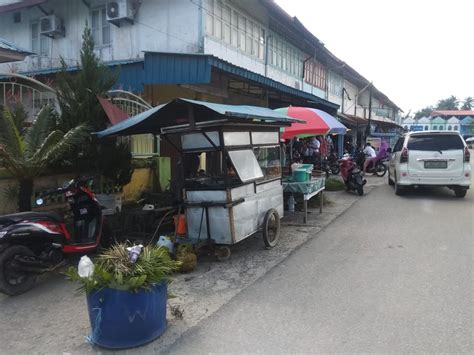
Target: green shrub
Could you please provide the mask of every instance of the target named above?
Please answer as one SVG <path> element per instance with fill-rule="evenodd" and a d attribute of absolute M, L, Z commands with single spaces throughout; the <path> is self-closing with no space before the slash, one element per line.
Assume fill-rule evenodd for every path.
<path fill-rule="evenodd" d="M 341 181 L 336 179 L 330 178 L 325 180 L 325 190 L 328 191 L 340 191 L 345 189 L 345 184 Z"/>

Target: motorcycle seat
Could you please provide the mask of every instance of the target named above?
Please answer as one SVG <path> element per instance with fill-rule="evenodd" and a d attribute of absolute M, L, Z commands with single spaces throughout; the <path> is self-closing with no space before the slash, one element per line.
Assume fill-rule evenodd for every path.
<path fill-rule="evenodd" d="M 31 221 L 35 220 L 44 219 L 50 219 L 58 223 L 64 223 L 64 217 L 56 213 L 52 212 L 21 212 L 17 213 L 8 215 L 0 216 L 0 225 L 7 225 L 21 222 L 27 220 L 31 220 Z"/>

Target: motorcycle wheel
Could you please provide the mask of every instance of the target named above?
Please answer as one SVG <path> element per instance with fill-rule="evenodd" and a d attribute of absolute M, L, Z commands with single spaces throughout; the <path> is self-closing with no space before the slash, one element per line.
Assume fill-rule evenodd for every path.
<path fill-rule="evenodd" d="M 16 255 L 35 257 L 33 251 L 25 246 L 18 245 L 14 245 L 4 250 L 0 255 L 0 291 L 8 295 L 12 296 L 21 294 L 29 290 L 34 287 L 36 280 L 36 275 L 28 273 L 24 273 L 12 270 L 12 263 Z"/>
<path fill-rule="evenodd" d="M 364 190 L 362 185 L 358 186 L 357 187 L 357 192 L 359 196 L 362 196 L 364 194 Z"/>
<path fill-rule="evenodd" d="M 377 164 L 375 168 L 375 175 L 379 177 L 383 177 L 386 173 L 387 169 L 387 166 L 384 164 Z"/>

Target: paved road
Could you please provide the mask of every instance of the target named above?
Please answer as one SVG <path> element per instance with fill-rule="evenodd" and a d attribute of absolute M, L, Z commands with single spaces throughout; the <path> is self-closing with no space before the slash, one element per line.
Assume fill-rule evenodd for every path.
<path fill-rule="evenodd" d="M 176 344 L 167 350 L 171 353 L 243 353 L 372 352 L 419 352 L 474 353 L 473 286 L 474 191 L 470 190 L 465 199 L 457 199 L 447 188 L 416 192 L 404 197 L 397 197 L 389 186 L 382 186 L 363 198 L 313 239 L 294 252 L 290 257 L 236 297 L 212 316 L 187 332 Z"/>

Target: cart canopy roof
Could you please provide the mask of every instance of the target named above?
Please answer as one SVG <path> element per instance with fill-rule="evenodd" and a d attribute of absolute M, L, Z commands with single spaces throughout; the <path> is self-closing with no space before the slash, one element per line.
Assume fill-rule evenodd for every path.
<path fill-rule="evenodd" d="M 221 104 L 178 98 L 166 104 L 158 106 L 127 119 L 102 131 L 95 133 L 100 138 L 110 136 L 118 136 L 148 133 L 157 134 L 161 134 L 161 128 L 177 126 L 193 126 L 203 122 L 222 121 L 247 123 L 256 124 L 268 123 L 280 126 L 286 126 L 298 121 L 282 113 L 276 112 L 268 108 L 245 105 L 231 105 Z"/>

